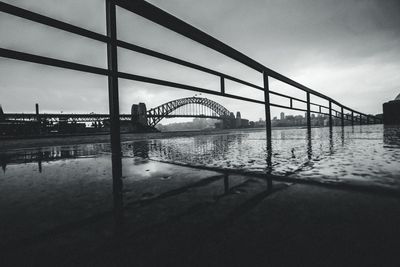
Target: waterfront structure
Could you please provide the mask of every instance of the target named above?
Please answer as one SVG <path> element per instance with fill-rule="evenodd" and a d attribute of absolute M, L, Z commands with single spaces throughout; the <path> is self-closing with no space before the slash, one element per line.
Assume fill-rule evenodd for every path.
<path fill-rule="evenodd" d="M 0 104 L 0 121 L 4 120 L 4 112 L 2 107 Z"/>
<path fill-rule="evenodd" d="M 145 103 L 132 104 L 131 109 L 131 114 L 120 114 L 120 127 L 122 132 L 151 132 L 158 131 L 155 126 L 164 118 L 205 118 L 222 120 L 214 127 L 223 129 L 244 128 L 249 127 L 249 120 L 241 119 L 241 114 L 238 110 L 236 118 L 233 112 L 231 112 L 220 104 L 207 98 L 195 97 L 188 97 L 186 98 L 176 99 L 148 110 Z M 39 109 L 39 105 L 35 103 L 35 113 L 4 113 L 2 109 L 0 111 L 0 119 L 7 120 L 7 123 L 0 123 L 0 131 L 2 135 L 12 136 L 21 135 L 71 134 L 80 133 L 107 132 L 110 128 L 110 120 L 108 114 L 68 114 L 64 113 L 60 114 L 40 114 Z M 90 128 L 85 124 L 91 124 Z"/>
<path fill-rule="evenodd" d="M 238 128 L 242 127 L 241 126 L 241 114 L 238 110 L 236 117 L 236 123 L 235 127 Z"/>
<path fill-rule="evenodd" d="M 139 132 L 150 131 L 150 128 L 153 128 L 149 127 L 147 115 L 147 109 L 145 103 L 140 103 L 138 104 L 133 104 L 131 107 L 131 121 L 126 123 L 127 122 L 122 123 L 123 126 L 127 127 L 128 131 L 135 132 Z"/>
<path fill-rule="evenodd" d="M 400 93 L 394 100 L 387 102 L 383 104 L 383 116 L 384 124 L 387 125 L 400 125 Z"/>

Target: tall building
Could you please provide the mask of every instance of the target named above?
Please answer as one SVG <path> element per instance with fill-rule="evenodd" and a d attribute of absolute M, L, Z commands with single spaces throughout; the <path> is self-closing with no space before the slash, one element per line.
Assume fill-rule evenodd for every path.
<path fill-rule="evenodd" d="M 284 120 L 285 119 L 285 115 L 284 112 L 281 112 L 280 115 L 280 120 Z"/>
<path fill-rule="evenodd" d="M 147 109 L 145 104 L 143 103 L 139 103 L 138 105 L 134 104 L 132 105 L 131 110 L 131 114 L 132 120 L 134 123 L 138 123 L 142 125 L 147 126 Z"/>
<path fill-rule="evenodd" d="M 240 128 L 241 126 L 241 114 L 238 110 L 236 117 L 236 126 L 235 124 L 236 128 Z"/>
<path fill-rule="evenodd" d="M 394 100 L 387 102 L 383 104 L 383 114 L 384 124 L 387 125 L 400 125 L 400 93 Z"/>
<path fill-rule="evenodd" d="M 1 105 L 0 106 L 0 120 L 3 120 L 4 118 L 4 112 Z"/>

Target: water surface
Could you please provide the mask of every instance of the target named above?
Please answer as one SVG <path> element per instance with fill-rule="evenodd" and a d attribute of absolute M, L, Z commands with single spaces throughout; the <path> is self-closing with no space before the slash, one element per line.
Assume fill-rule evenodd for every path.
<path fill-rule="evenodd" d="M 322 182 L 359 183 L 371 184 L 380 186 L 400 188 L 400 128 L 385 128 L 381 125 L 371 125 L 369 126 L 358 126 L 334 127 L 331 133 L 328 128 L 313 128 L 309 138 L 306 129 L 277 129 L 272 131 L 272 166 L 268 169 L 267 162 L 268 156 L 264 130 L 253 130 L 233 131 L 228 134 L 221 134 L 190 137 L 161 139 L 130 143 L 125 143 L 123 147 L 124 155 L 132 157 L 141 157 L 198 166 L 205 166 L 224 169 L 239 169 L 254 172 L 265 173 L 269 171 L 276 175 L 282 175 L 304 179 L 311 179 Z"/>
<path fill-rule="evenodd" d="M 217 173 L 198 169 L 196 170 L 157 162 L 162 161 L 179 163 L 191 166 L 204 166 L 220 169 L 239 169 L 246 172 L 266 173 L 316 181 L 322 183 L 345 183 L 360 186 L 370 186 L 400 191 L 400 128 L 385 128 L 381 125 L 358 126 L 334 127 L 331 133 L 328 128 L 314 128 L 308 137 L 306 129 L 276 129 L 272 131 L 272 153 L 267 153 L 265 136 L 265 131 L 261 129 L 234 130 L 223 134 L 202 135 L 126 142 L 122 143 L 123 189 L 125 203 L 138 201 L 159 196 L 164 193 L 188 186 Z M 0 237 L 0 245 L 25 238 L 66 224 L 80 222 L 103 213 L 110 213 L 113 207 L 111 160 L 109 144 L 83 144 L 67 146 L 54 146 L 38 148 L 10 150 L 0 152 L 0 208 L 2 215 Z M 191 190 L 195 198 L 212 201 L 227 192 L 226 181 L 212 180 L 201 191 Z M 231 185 L 243 183 L 243 178 L 237 177 L 230 180 Z"/>

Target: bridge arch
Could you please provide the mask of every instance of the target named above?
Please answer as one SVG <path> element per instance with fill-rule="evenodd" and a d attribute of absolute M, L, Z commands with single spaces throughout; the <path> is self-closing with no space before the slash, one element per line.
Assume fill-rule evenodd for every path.
<path fill-rule="evenodd" d="M 183 106 L 191 104 L 197 104 L 202 105 L 214 111 L 220 118 L 229 117 L 230 111 L 220 104 L 216 102 L 206 98 L 198 97 L 188 97 L 174 100 L 161 105 L 151 109 L 147 111 L 148 125 L 153 127 L 157 124 L 164 118 L 175 110 Z"/>

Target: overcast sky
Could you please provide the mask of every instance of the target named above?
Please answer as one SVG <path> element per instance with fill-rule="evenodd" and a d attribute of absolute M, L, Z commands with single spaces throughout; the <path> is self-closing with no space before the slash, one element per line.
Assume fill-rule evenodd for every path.
<path fill-rule="evenodd" d="M 366 113 L 382 113 L 382 103 L 392 99 L 400 92 L 400 0 L 227 0 L 151 0 L 150 2 L 213 36 L 267 66 L 315 90 L 327 95 L 348 106 Z M 0 58 L 0 102 L 5 112 L 34 112 L 34 103 L 40 103 L 41 112 L 108 112 L 107 79 L 103 77 Z M 106 68 L 106 47 L 101 43 L 11 16 L 0 12 L 0 47 L 7 48 Z M 197 63 L 260 85 L 263 81 L 260 74 L 217 53 L 122 9 L 118 9 L 118 38 Z M 104 0 L 7 0 L 6 2 L 98 32 L 105 33 L 105 19 Z M 124 50 L 119 48 L 119 69 L 123 71 L 218 90 L 220 80 L 216 77 Z M 180 97 L 193 96 L 194 92 L 150 85 L 120 79 L 120 108 L 122 113 L 128 113 L 132 103 L 144 102 L 150 108 Z M 207 95 L 232 111 L 240 110 L 243 117 L 254 120 L 264 116 L 262 106 Z M 227 92 L 239 94 L 262 100 L 262 93 L 233 83 L 227 83 Z M 271 81 L 271 90 L 306 98 L 304 93 L 275 81 Z M 285 100 L 273 97 L 272 102 L 288 104 Z M 284 110 L 273 108 L 273 116 Z"/>

